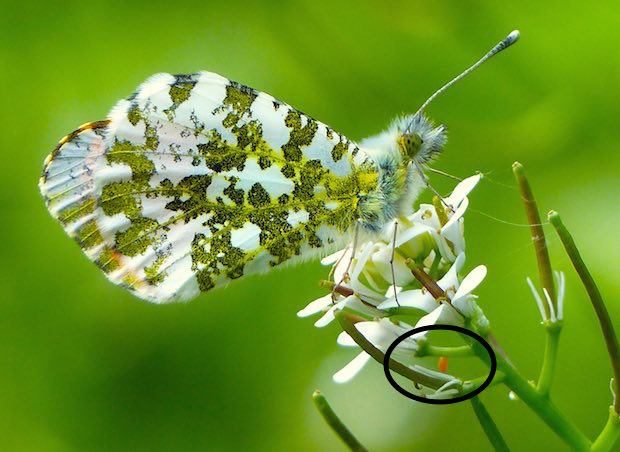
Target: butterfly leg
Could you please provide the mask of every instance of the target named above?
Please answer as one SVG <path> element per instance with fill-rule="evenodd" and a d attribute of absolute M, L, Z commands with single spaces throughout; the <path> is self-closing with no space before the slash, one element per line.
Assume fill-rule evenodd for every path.
<path fill-rule="evenodd" d="M 427 170 L 433 173 L 438 174 L 456 181 L 461 182 L 463 181 L 463 179 L 459 177 L 455 176 L 443 171 L 427 166 L 426 167 Z"/>
<path fill-rule="evenodd" d="M 423 182 L 431 191 L 434 195 L 438 197 L 438 198 L 445 207 L 452 212 L 453 212 L 453 210 L 451 206 L 447 204 L 443 198 L 430 184 L 429 180 L 418 163 L 414 160 L 412 162 L 416 168 Z"/>
<path fill-rule="evenodd" d="M 391 254 L 390 263 L 392 279 L 394 295 L 395 300 L 396 304 L 400 307 L 400 305 L 398 301 L 397 290 L 395 275 L 394 262 L 395 258 L 396 240 L 397 234 L 398 220 L 394 220 L 394 229 Z"/>
<path fill-rule="evenodd" d="M 359 232 L 359 223 L 356 223 L 355 226 L 351 252 L 346 269 L 342 277 L 338 283 L 333 286 L 332 293 L 332 304 L 336 303 L 335 302 L 335 294 L 337 289 L 340 288 L 341 284 L 349 280 L 349 271 L 352 265 L 353 260 L 354 260 L 357 247 L 358 238 Z M 340 264 L 346 253 L 339 258 L 337 262 L 332 268 L 330 275 L 330 279 L 333 277 L 333 273 L 336 267 Z"/>

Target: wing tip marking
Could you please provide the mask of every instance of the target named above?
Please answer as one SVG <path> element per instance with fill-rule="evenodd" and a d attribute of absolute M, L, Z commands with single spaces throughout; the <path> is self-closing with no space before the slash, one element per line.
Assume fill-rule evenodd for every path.
<path fill-rule="evenodd" d="M 53 150 L 45 157 L 42 173 L 39 180 L 39 186 L 42 190 L 44 184 L 47 182 L 47 174 L 50 166 L 60 151 L 63 145 L 73 140 L 82 133 L 89 130 L 93 130 L 107 127 L 110 123 L 112 119 L 106 119 L 102 120 L 88 122 L 82 125 L 62 138 L 60 140 Z"/>

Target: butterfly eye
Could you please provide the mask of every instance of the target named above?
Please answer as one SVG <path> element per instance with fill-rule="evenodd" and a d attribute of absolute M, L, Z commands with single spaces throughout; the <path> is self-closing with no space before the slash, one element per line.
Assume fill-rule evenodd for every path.
<path fill-rule="evenodd" d="M 398 143 L 402 153 L 411 159 L 415 157 L 418 153 L 423 142 L 421 138 L 418 134 L 412 133 L 405 133 L 398 138 Z"/>

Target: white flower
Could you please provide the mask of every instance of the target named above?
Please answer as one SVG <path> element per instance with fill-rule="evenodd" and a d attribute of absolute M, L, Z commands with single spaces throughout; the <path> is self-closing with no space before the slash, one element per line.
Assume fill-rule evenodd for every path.
<path fill-rule="evenodd" d="M 413 213 L 390 224 L 378 240 L 361 243 L 353 250 L 352 245 L 323 259 L 322 264 L 333 266 L 333 282 L 339 286 L 337 293 L 329 294 L 312 302 L 298 313 L 299 318 L 322 312 L 323 316 L 314 325 L 321 328 L 334 320 L 336 310 L 346 309 L 368 320 L 355 323 L 356 330 L 378 349 L 384 352 L 400 336 L 415 327 L 438 324 L 464 325 L 466 321 L 481 331 L 488 329 L 488 321 L 476 303 L 476 297 L 472 293 L 486 276 L 486 266 L 478 266 L 462 279 L 460 274 L 465 262 L 464 215 L 469 204 L 467 196 L 479 181 L 481 176 L 477 175 L 461 181 L 439 207 L 424 203 Z M 393 352 L 393 360 L 408 362 L 415 358 L 421 340 L 426 341 L 426 331 L 406 338 Z M 363 351 L 333 376 L 335 382 L 346 383 L 357 374 L 372 357 Z M 426 288 L 420 286 L 409 267 L 413 261 L 421 270 L 438 280 L 436 284 L 445 292 L 445 299 L 436 300 Z M 407 313 L 418 312 L 419 316 L 414 327 L 401 321 L 392 321 L 389 317 L 406 307 Z M 455 380 L 436 391 L 434 398 L 450 397 L 455 392 L 454 385 L 461 384 L 460 380 Z M 358 347 L 345 331 L 338 336 L 338 345 Z M 427 372 L 435 371 L 422 368 Z"/>
<path fill-rule="evenodd" d="M 460 253 L 464 252 L 465 248 L 464 231 L 464 224 L 463 217 L 469 204 L 467 196 L 473 189 L 481 179 L 481 175 L 474 175 L 462 181 L 456 186 L 451 195 L 443 199 L 443 203 L 447 206 L 444 212 L 449 220 L 442 225 L 436 209 L 433 205 L 425 204 L 420 205 L 419 209 L 407 218 L 419 228 L 422 226 L 427 226 L 429 231 L 433 236 L 437 248 L 442 257 L 449 262 L 453 262 Z"/>
<path fill-rule="evenodd" d="M 418 327 L 435 324 L 446 324 L 459 326 L 463 326 L 465 319 L 475 322 L 478 327 L 488 328 L 488 321 L 478 307 L 475 301 L 477 297 L 471 293 L 483 281 L 486 276 L 487 271 L 485 265 L 481 265 L 473 269 L 460 283 L 458 276 L 459 264 L 462 265 L 461 260 L 464 261 L 464 255 L 461 254 L 445 277 L 437 283 L 445 292 L 450 301 L 442 303 L 431 312 L 420 319 L 415 325 Z"/>
<path fill-rule="evenodd" d="M 355 325 L 358 331 L 377 348 L 385 352 L 391 343 L 395 341 L 399 336 L 412 329 L 435 324 L 443 324 L 463 326 L 466 318 L 475 323 L 479 330 L 484 330 L 488 328 L 488 321 L 475 302 L 476 296 L 471 293 L 485 278 L 487 271 L 485 266 L 481 265 L 472 270 L 463 280 L 459 281 L 458 273 L 464 264 L 465 256 L 461 253 L 449 271 L 438 283 L 439 287 L 443 289 L 448 299 L 441 303 L 434 299 L 432 295 L 425 289 L 408 290 L 399 293 L 398 297 L 399 307 L 393 296 L 377 307 L 382 310 L 400 307 L 415 308 L 427 314 L 420 318 L 413 328 L 402 321 L 397 324 L 386 318 L 380 318 L 374 321 L 360 322 Z M 393 357 L 400 361 L 415 357 L 419 340 L 426 337 L 426 331 L 405 339 L 394 351 Z M 348 381 L 356 375 L 363 367 L 369 357 L 365 352 L 361 352 L 356 358 L 334 375 L 334 381 L 341 383 Z M 337 341 L 339 345 L 348 346 L 358 346 L 346 332 L 342 332 L 339 336 Z"/>
<path fill-rule="evenodd" d="M 464 318 L 471 318 L 475 312 L 475 295 L 470 294 L 485 278 L 487 271 L 484 264 L 473 269 L 461 282 L 458 275 L 465 262 L 465 254 L 461 252 L 449 270 L 436 284 L 444 291 L 450 302 L 446 303 L 440 303 L 424 288 L 419 289 L 405 290 L 398 293 L 398 303 L 395 296 L 390 297 L 377 307 L 383 310 L 400 307 L 406 307 L 418 309 L 429 314 L 420 320 L 416 326 L 439 323 L 462 325 Z"/>

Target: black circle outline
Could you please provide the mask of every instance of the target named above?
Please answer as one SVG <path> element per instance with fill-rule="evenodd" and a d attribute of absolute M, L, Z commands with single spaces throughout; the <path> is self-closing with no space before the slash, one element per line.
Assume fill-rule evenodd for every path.
<path fill-rule="evenodd" d="M 406 332 L 397 338 L 387 349 L 383 362 L 384 373 L 389 383 L 401 394 L 413 400 L 424 403 L 438 405 L 443 405 L 461 402 L 469 399 L 481 393 L 492 381 L 497 369 L 497 361 L 493 349 L 487 341 L 477 334 L 465 328 L 452 325 L 445 325 L 433 324 L 415 328 Z M 413 335 L 425 331 L 431 331 L 433 330 L 444 330 L 453 331 L 464 334 L 471 337 L 483 345 L 489 355 L 491 362 L 491 366 L 489 374 L 487 378 L 479 387 L 467 394 L 451 399 L 431 399 L 418 396 L 402 388 L 394 379 L 391 374 L 389 366 L 389 360 L 391 355 L 400 342 Z"/>

